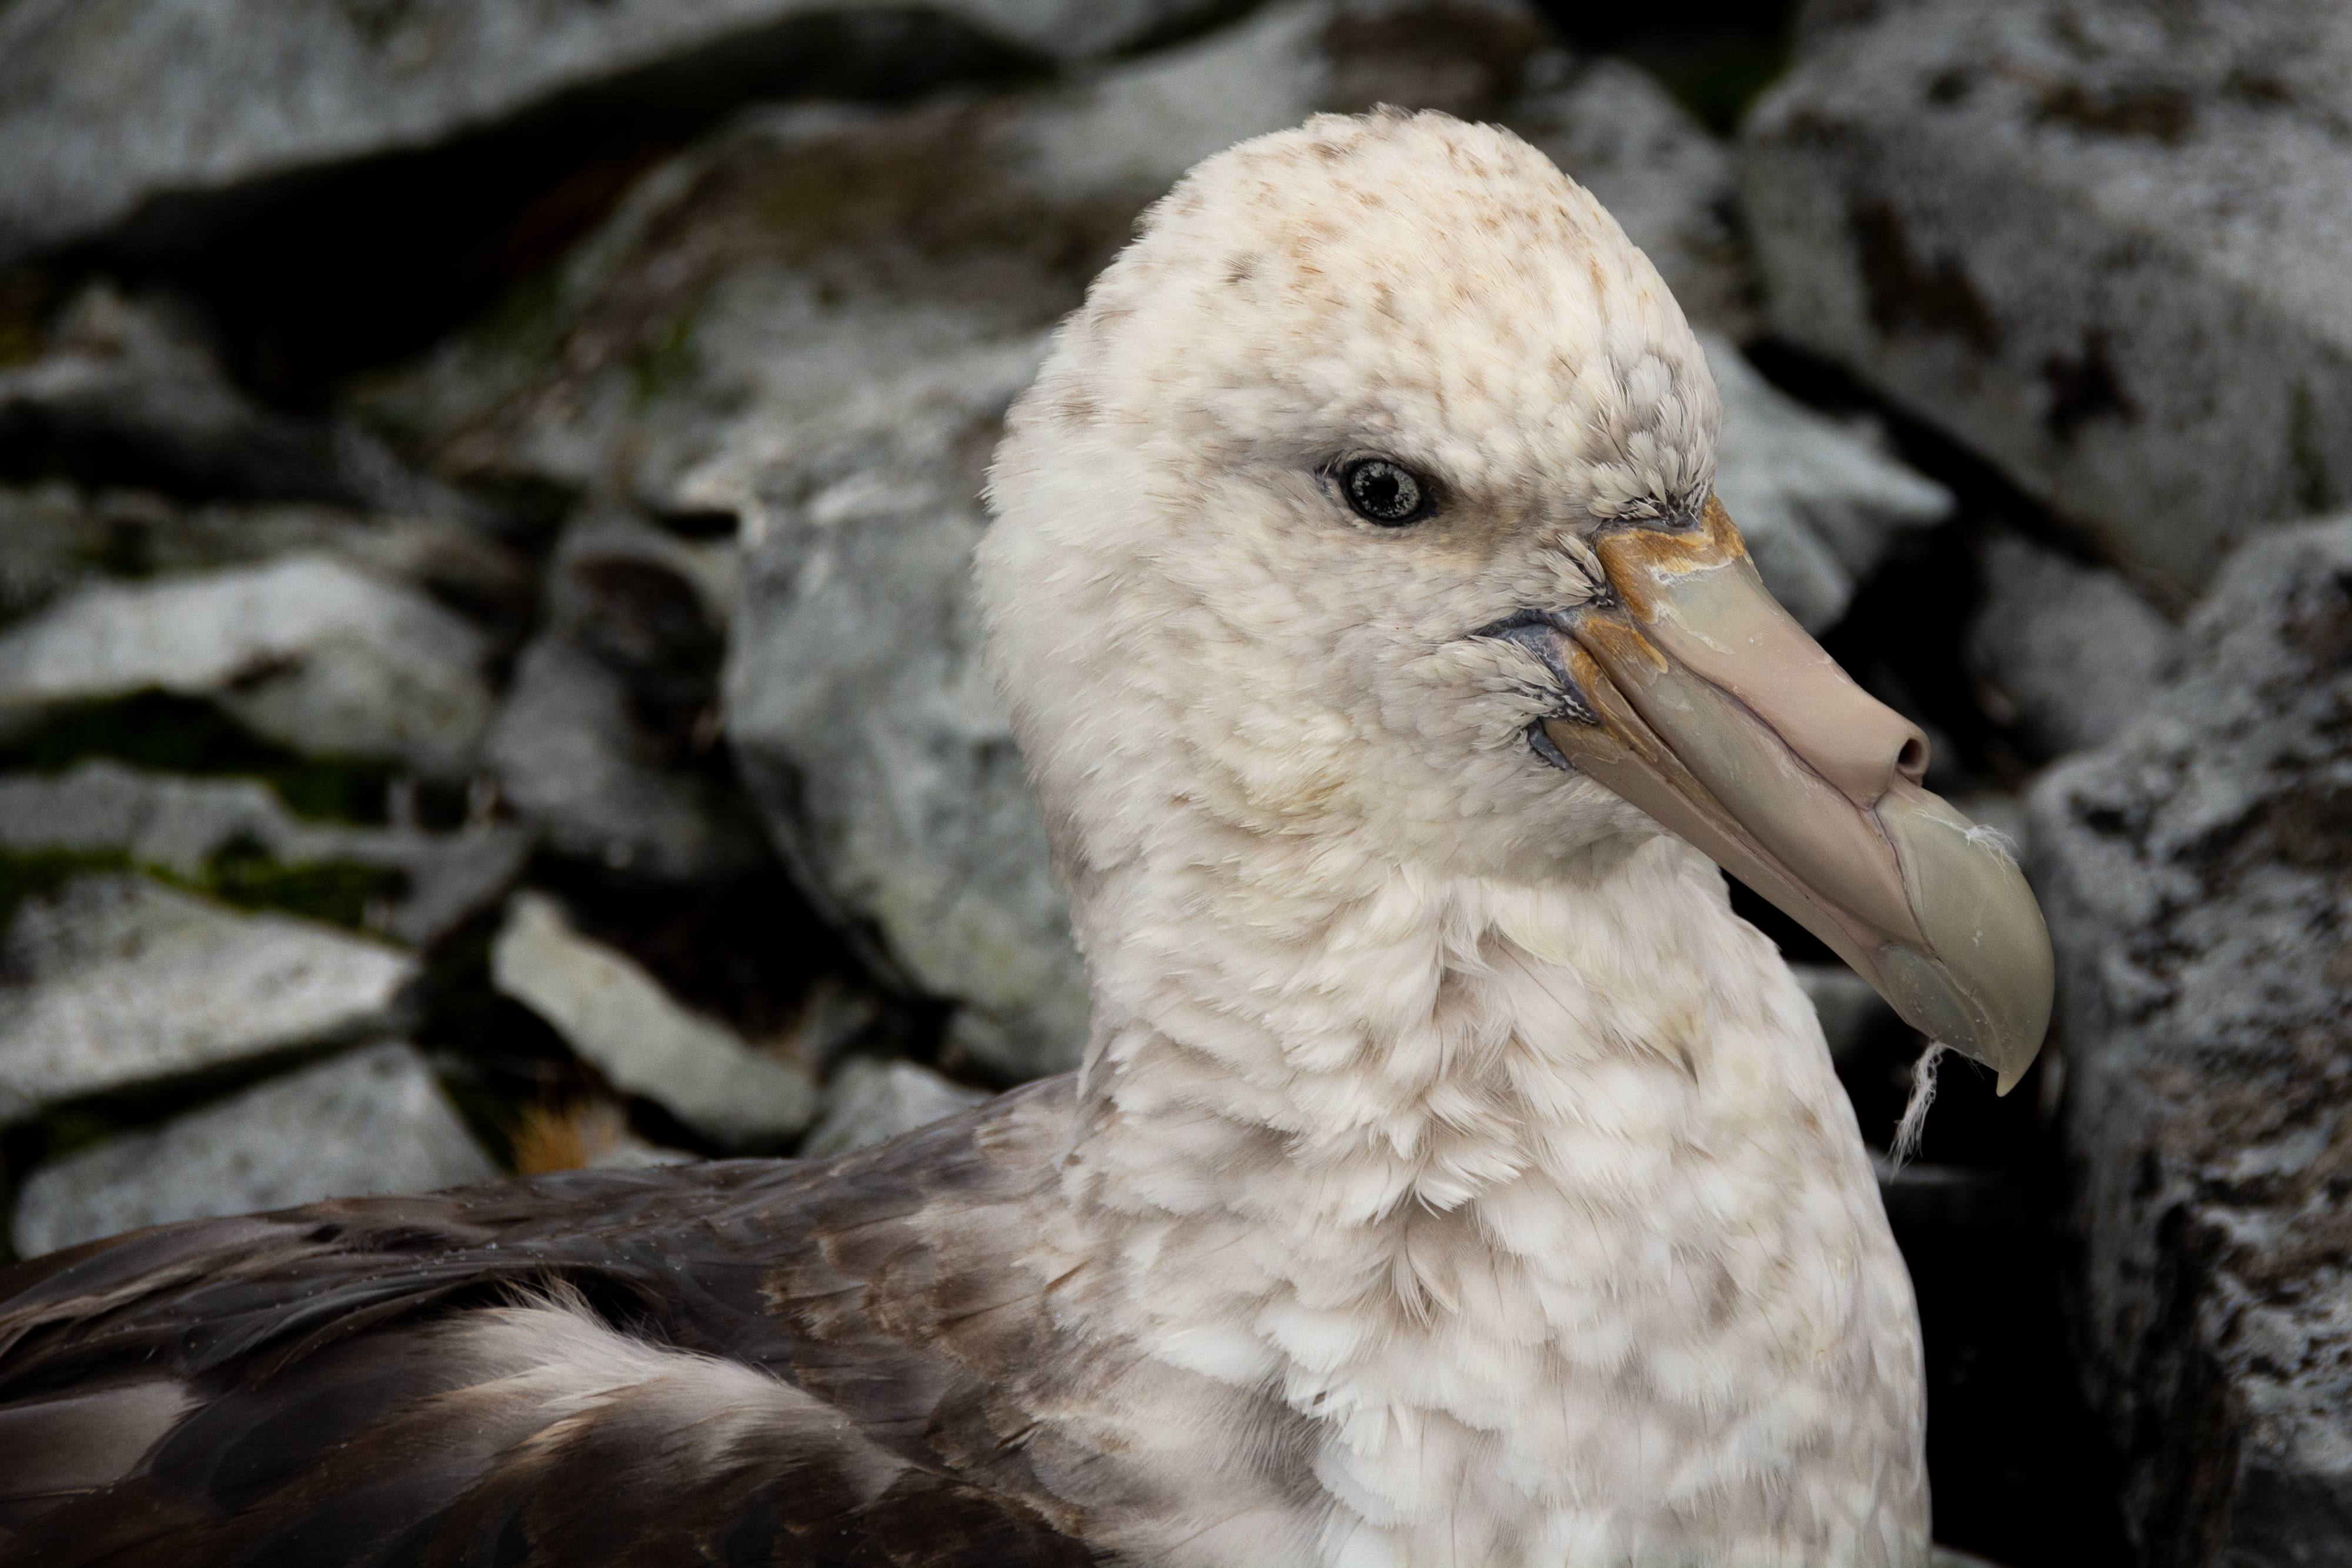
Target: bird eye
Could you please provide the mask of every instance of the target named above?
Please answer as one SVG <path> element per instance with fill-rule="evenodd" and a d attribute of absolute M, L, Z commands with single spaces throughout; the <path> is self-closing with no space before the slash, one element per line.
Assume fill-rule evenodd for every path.
<path fill-rule="evenodd" d="M 1395 462 L 1382 458 L 1361 458 L 1346 463 L 1336 475 L 1352 509 L 1366 520 L 1383 527 L 1399 527 L 1420 520 L 1429 510 L 1430 486 L 1425 480 Z"/>

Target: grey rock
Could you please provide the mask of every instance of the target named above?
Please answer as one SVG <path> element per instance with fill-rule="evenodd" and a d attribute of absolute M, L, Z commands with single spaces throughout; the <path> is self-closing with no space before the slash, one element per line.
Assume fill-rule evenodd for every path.
<path fill-rule="evenodd" d="M 484 755 L 507 802 L 535 824 L 551 848 L 568 855 L 593 860 L 613 870 L 656 880 L 687 881 L 726 875 L 761 859 L 756 834 L 731 796 L 674 765 L 683 759 L 647 729 L 633 708 L 626 679 L 559 633 L 549 633 L 526 647 L 484 746 Z"/>
<path fill-rule="evenodd" d="M 122 850 L 134 861 L 197 879 L 223 851 L 248 843 L 289 865 L 346 862 L 399 872 L 404 886 L 386 900 L 377 929 L 415 946 L 427 946 L 504 894 L 530 849 L 530 835 L 512 825 L 481 822 L 443 834 L 403 825 L 372 828 L 310 822 L 294 816 L 267 786 L 254 780 L 193 779 L 143 773 L 108 759 L 91 759 L 54 777 L 0 776 L 0 849 Z"/>
<path fill-rule="evenodd" d="M 978 474 L 1009 400 L 1034 371 L 1034 340 L 987 346 L 869 386 L 831 432 L 803 423 L 801 460 L 761 468 L 760 483 L 833 474 L 786 522 L 757 536 L 730 661 L 727 723 L 745 779 L 806 886 L 849 924 L 875 921 L 915 988 L 963 1002 L 954 1026 L 959 1045 L 1002 1071 L 1025 1076 L 1074 1064 L 1087 1028 L 1085 977 L 1069 942 L 1066 904 L 1051 883 L 1045 831 L 1009 728 L 980 664 L 981 630 L 968 586 L 971 550 L 982 528 Z"/>
<path fill-rule="evenodd" d="M 0 943 L 0 1124 L 24 1119 L 54 1103 L 389 1030 L 402 1019 L 402 992 L 420 973 L 414 956 L 323 925 L 272 914 L 244 915 L 133 876 L 100 875 L 75 879 L 51 896 L 26 899 Z"/>
<path fill-rule="evenodd" d="M 69 486 L 52 484 L 31 488 L 0 487 L 0 625 L 36 610 L 92 575 L 92 562 L 103 557 L 111 535 L 106 519 L 86 510 Z"/>
<path fill-rule="evenodd" d="M 1979 557 L 1985 589 L 1984 603 L 1969 628 L 1966 654 L 1988 708 L 2037 759 L 2104 744 L 2121 730 L 2178 653 L 2179 630 L 2111 570 L 2085 566 L 2017 537 L 2005 535 L 1988 540 Z"/>
<path fill-rule="evenodd" d="M 1842 964 L 1790 964 L 1790 969 L 1815 1009 L 1832 1059 L 1843 1060 L 1862 1048 L 1879 1025 L 1896 1015 L 1871 984 Z"/>
<path fill-rule="evenodd" d="M 724 89 L 749 59 L 766 62 L 766 79 L 821 90 L 895 66 L 883 81 L 936 79 L 940 67 L 924 55 L 983 66 L 1008 48 L 1069 59 L 1129 46 L 1206 9 L 1201 0 L 945 0 L 912 6 L 877 0 L 620 0 L 591 6 L 519 6 L 473 0 L 322 6 L 288 0 L 18 0 L 0 14 L 0 161 L 13 174 L 0 198 L 0 263 L 101 234 L 144 208 L 215 209 L 261 183 L 349 161 L 413 151 L 512 120 L 553 100 L 612 92 L 616 108 L 664 86 L 673 97 Z"/>
<path fill-rule="evenodd" d="M 1699 336 L 1723 399 L 1724 420 L 1716 481 L 1716 491 L 1733 517 L 1768 588 L 1799 622 L 1818 634 L 1842 618 L 1860 582 L 1880 565 L 1904 535 L 1933 527 L 1949 516 L 1955 504 L 1948 491 L 1893 458 L 1868 418 L 1842 423 L 1807 407 L 1766 382 L 1727 338 L 1704 330 Z"/>
<path fill-rule="evenodd" d="M 69 593 L 0 635 L 0 726 L 26 723 L 55 706 L 116 697 L 152 688 L 208 697 L 255 730 L 297 749 L 316 753 L 398 757 L 429 776 L 462 777 L 491 714 L 493 700 L 480 673 L 488 644 L 476 628 L 414 591 L 363 572 L 329 555 L 299 554 L 264 563 L 137 583 L 93 582 Z"/>
<path fill-rule="evenodd" d="M 156 485 L 182 494 L 309 498 L 393 512 L 428 513 L 482 525 L 493 519 L 482 505 L 408 470 L 382 442 L 349 423 L 299 419 L 263 410 L 232 383 L 218 361 L 210 333 L 193 306 L 164 294 L 128 297 L 110 279 L 86 284 L 58 315 L 26 361 L 0 369 L 0 452 L 33 452 L 47 471 L 74 473 L 112 485 Z"/>
<path fill-rule="evenodd" d="M 425 1191 L 491 1179 L 498 1172 L 454 1111 L 425 1060 L 408 1044 L 387 1041 L 288 1074 L 147 1131 L 131 1133 L 36 1169 L 26 1181 L 14 1210 L 12 1238 L 18 1254 L 27 1258 L 144 1226 L 279 1208 L 334 1197 Z"/>
<path fill-rule="evenodd" d="M 0 623 L 14 620 L 79 585 L 113 577 L 176 574 L 230 565 L 252 565 L 291 554 L 330 555 L 379 577 L 406 582 L 475 616 L 520 622 L 530 614 L 535 585 L 518 557 L 455 513 L 434 515 L 362 513 L 334 506 L 302 502 L 223 503 L 189 507 L 141 489 L 80 493 L 68 484 L 52 482 L 27 487 L 0 486 Z"/>
<path fill-rule="evenodd" d="M 977 1104 L 990 1097 L 986 1092 L 953 1082 L 926 1067 L 905 1061 L 887 1061 L 868 1057 L 855 1057 L 843 1063 L 828 1088 L 828 1108 L 824 1117 L 810 1133 L 800 1152 L 803 1157 L 824 1158 L 880 1143 Z"/>
<path fill-rule="evenodd" d="M 2302 0 L 1979 0 L 1969 5 L 1814 5 L 1796 67 L 1745 122 L 1743 193 L 1774 327 L 1790 339 L 1850 366 L 1910 410 L 1992 459 L 2023 487 L 2090 530 L 2111 557 L 2193 599 L 2233 541 L 2278 520 L 2320 513 L 2352 497 L 2352 214 L 2339 197 L 2352 179 L 2352 8 Z"/>
<path fill-rule="evenodd" d="M 86 287 L 68 304 L 37 357 L 0 371 L 0 447 L 31 448 L 78 465 L 106 469 L 132 483 L 171 483 L 176 487 L 257 494 L 335 496 L 342 490 L 331 430 L 264 413 L 233 387 L 219 367 L 206 329 L 188 307 L 164 297 L 130 298 L 103 278 Z"/>
<path fill-rule="evenodd" d="M 817 1091 L 804 1070 L 753 1050 L 725 1025 L 683 1008 L 632 958 L 574 933 L 561 907 L 544 894 L 518 894 L 493 948 L 493 978 L 498 988 L 541 1015 L 617 1089 L 652 1100 L 708 1137 L 736 1147 L 775 1144 L 806 1127 L 817 1109 Z"/>
<path fill-rule="evenodd" d="M 2059 1033 L 2066 1064 L 2065 1141 L 2074 1166 L 2072 1222 L 2083 1252 L 2076 1308 L 2088 1386 L 2126 1457 L 2123 1510 L 2149 1563 L 2301 1563 L 2352 1561 L 2352 1279 L 2347 1277 L 2347 1187 L 2352 1185 L 2351 969 L 2343 940 L 2352 894 L 2352 517 L 2274 532 L 2242 548 L 2188 624 L 2181 666 L 2110 745 L 2056 763 L 2032 791 L 2032 860 L 2059 961 Z"/>

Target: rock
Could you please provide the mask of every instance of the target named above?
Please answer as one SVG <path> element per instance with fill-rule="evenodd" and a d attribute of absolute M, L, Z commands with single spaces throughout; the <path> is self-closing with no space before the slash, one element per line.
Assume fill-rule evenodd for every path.
<path fill-rule="evenodd" d="M 1842 964 L 1791 964 L 1790 969 L 1816 1010 L 1832 1059 L 1843 1060 L 1861 1049 L 1880 1025 L 1896 1015 L 1871 984 Z"/>
<path fill-rule="evenodd" d="M 70 488 L 59 484 L 26 489 L 0 486 L 0 626 L 30 612 L 91 575 L 91 563 L 104 556 L 111 537 L 106 520 L 85 510 Z"/>
<path fill-rule="evenodd" d="M 244 915 L 136 877 L 98 874 L 76 879 L 52 895 L 26 900 L 0 946 L 0 1125 L 23 1119 L 55 1103 L 392 1030 L 402 1020 L 401 992 L 420 972 L 414 956 L 318 924 L 271 914 Z"/>
<path fill-rule="evenodd" d="M 893 959 L 918 989 L 963 1002 L 954 1025 L 956 1042 L 999 1071 L 1022 1078 L 1074 1065 L 1086 1034 L 1084 972 L 1069 942 L 1066 904 L 1051 882 L 1045 831 L 1006 721 L 980 664 L 981 630 L 969 589 L 970 552 L 982 527 L 979 473 L 1010 398 L 1034 371 L 1036 343 L 1026 340 L 964 352 L 868 388 L 831 431 L 803 425 L 802 459 L 762 469 L 761 482 L 833 471 L 841 476 L 756 538 L 729 666 L 728 726 L 745 779 L 805 886 L 846 925 L 878 925 Z"/>
<path fill-rule="evenodd" d="M 493 948 L 494 984 L 542 1016 L 617 1089 L 655 1101 L 703 1135 L 732 1147 L 775 1144 L 800 1131 L 815 1114 L 817 1094 L 806 1071 L 754 1051 L 726 1026 L 682 1008 L 634 959 L 573 932 L 560 906 L 541 894 L 518 894 Z"/>
<path fill-rule="evenodd" d="M 394 512 L 431 513 L 484 527 L 496 519 L 480 502 L 409 472 L 380 441 L 352 424 L 287 416 L 263 410 L 228 381 L 208 331 L 194 306 L 166 295 L 126 296 L 108 278 L 87 284 L 62 309 L 29 359 L 0 368 L 0 473 L 29 471 L 113 486 L 146 486 L 180 496 L 306 498 Z"/>
<path fill-rule="evenodd" d="M 961 69 L 1001 68 L 1010 52 L 1067 60 L 1129 47 L 1211 8 L 1203 0 L 943 0 L 908 6 L 866 0 L 623 0 L 585 7 L 519 7 L 479 0 L 322 9 L 293 0 L 17 0 L 0 17 L 0 160 L 13 173 L 0 199 L 0 264 L 100 235 L 137 214 L 152 225 L 190 225 L 252 195 L 254 187 L 342 162 L 408 152 L 546 110 L 637 115 L 760 85 L 802 91 L 917 85 Z"/>
<path fill-rule="evenodd" d="M 1969 630 L 1965 653 L 1988 708 L 2036 759 L 2104 744 L 2123 729 L 2178 653 L 2179 630 L 2109 570 L 2085 566 L 2014 536 L 1989 539 L 1979 556 L 1985 600 Z"/>
<path fill-rule="evenodd" d="M 548 634 L 526 647 L 484 747 L 485 759 L 499 779 L 503 799 L 536 825 L 551 849 L 631 874 L 662 881 L 690 881 L 723 876 L 761 861 L 762 851 L 734 800 L 708 780 L 676 766 L 684 759 L 638 720 L 624 677 L 559 634 Z"/>
<path fill-rule="evenodd" d="M 79 585 L 106 579 L 184 573 L 220 566 L 257 564 L 293 553 L 331 555 L 376 576 L 404 581 L 476 619 L 525 624 L 535 611 L 536 587 L 518 557 L 454 514 L 433 516 L 367 514 L 310 503 L 215 504 L 188 508 L 148 490 L 79 492 L 61 482 L 26 487 L 0 486 L 0 623 L 17 618 Z"/>
<path fill-rule="evenodd" d="M 480 673 L 487 642 L 471 625 L 423 597 L 324 555 L 303 554 L 269 562 L 138 583 L 95 582 L 79 589 L 0 635 L 0 727 L 26 724 L 51 706 L 117 697 L 150 688 L 208 697 L 255 731 L 307 753 L 401 758 L 427 776 L 463 777 L 491 713 L 492 698 Z"/>
<path fill-rule="evenodd" d="M 1743 193 L 1776 330 L 1853 369 L 1916 413 L 1990 458 L 2023 487 L 2089 530 L 2111 557 L 2193 598 L 2233 541 L 2275 520 L 2318 513 L 2352 498 L 2352 213 L 2339 198 L 2352 178 L 2352 8 L 2300 0 L 1985 0 L 1972 5 L 1815 5 L 1793 70 L 1756 108 L 1743 129 Z"/>
<path fill-rule="evenodd" d="M 548 631 L 525 652 L 485 749 L 508 800 L 540 824 L 554 849 L 640 876 L 674 882 L 724 877 L 764 862 L 757 833 L 717 747 L 721 730 L 718 679 L 740 574 L 740 551 L 732 538 L 691 542 L 609 510 L 574 522 L 560 540 L 547 576 Z"/>
<path fill-rule="evenodd" d="M 1723 398 L 1724 421 L 1716 482 L 1717 493 L 1738 525 L 1767 587 L 1799 622 L 1818 634 L 1841 619 L 1859 583 L 1879 566 L 1903 535 L 1933 527 L 1952 514 L 1950 492 L 1894 459 L 1870 421 L 1841 423 L 1801 404 L 1767 382 L 1727 339 L 1704 330 L 1699 336 Z"/>
<path fill-rule="evenodd" d="M 387 1041 L 288 1074 L 147 1131 L 131 1133 L 36 1169 L 25 1182 L 13 1216 L 13 1242 L 20 1256 L 30 1257 L 148 1225 L 280 1208 L 332 1197 L 419 1192 L 492 1179 L 499 1173 L 455 1113 L 424 1059 L 408 1044 Z"/>
<path fill-rule="evenodd" d="M 103 278 L 85 287 L 66 308 L 37 358 L 0 370 L 0 455 L 36 454 L 45 469 L 103 473 L 112 483 L 157 485 L 179 492 L 337 497 L 344 490 L 330 429 L 266 413 L 231 386 L 216 361 L 206 331 L 189 306 L 164 298 L 130 298 Z"/>
<path fill-rule="evenodd" d="M 2188 624 L 2181 666 L 2109 746 L 2058 762 L 2032 791 L 2032 862 L 2058 956 L 2074 1229 L 2082 1253 L 2076 1308 L 2086 1385 L 2126 1457 L 2124 1512 L 2148 1563 L 2300 1563 L 2352 1561 L 2352 1285 L 2346 1270 L 2352 1166 L 2352 967 L 2344 940 L 2352 879 L 2352 516 L 2270 533 L 2242 549 Z"/>
<path fill-rule="evenodd" d="M 426 946 L 504 894 L 530 852 L 530 836 L 511 825 L 480 822 L 449 833 L 426 832 L 404 824 L 380 829 L 310 822 L 295 817 L 266 785 L 252 780 L 189 779 L 143 773 L 108 759 L 91 759 L 51 779 L 28 775 L 0 776 L 0 849 L 21 852 L 121 850 L 139 863 L 159 866 L 190 879 L 205 878 L 222 855 L 257 851 L 285 866 L 321 866 L 341 862 L 396 873 L 398 884 L 385 894 L 380 930 L 415 946 Z"/>
<path fill-rule="evenodd" d="M 958 1084 L 917 1063 L 856 1056 L 843 1062 L 828 1089 L 828 1109 L 799 1150 L 803 1158 L 824 1158 L 875 1145 L 966 1109 L 989 1098 L 987 1092 Z"/>

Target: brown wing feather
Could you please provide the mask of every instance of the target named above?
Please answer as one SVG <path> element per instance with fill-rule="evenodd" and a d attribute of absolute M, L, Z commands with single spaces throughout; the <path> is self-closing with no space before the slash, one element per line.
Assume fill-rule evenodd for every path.
<path fill-rule="evenodd" d="M 988 1404 L 1011 1359 L 1046 1334 L 1034 1283 L 1005 1267 L 1020 1243 L 1014 1208 L 1049 1164 L 1018 1129 L 1050 1124 L 1069 1086 L 1052 1080 L 877 1150 L 823 1164 L 742 1161 L 636 1172 L 571 1172 L 415 1197 L 343 1200 L 265 1216 L 167 1227 L 74 1249 L 0 1272 L 0 1556 L 25 1564 L 670 1564 L 675 1563 L 1055 1564 L 1088 1562 L 1083 1508 L 1044 1485 L 1024 1458 L 1024 1414 Z M 951 1263 L 937 1256 L 942 1221 L 966 1242 Z M 1008 1309 L 992 1332 L 970 1326 L 980 1305 Z"/>

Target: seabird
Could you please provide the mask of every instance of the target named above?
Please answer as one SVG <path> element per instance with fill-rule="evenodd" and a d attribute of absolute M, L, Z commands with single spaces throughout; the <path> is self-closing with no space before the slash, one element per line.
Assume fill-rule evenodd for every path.
<path fill-rule="evenodd" d="M 0 1276 L 0 1535 L 10 1563 L 1347 1565 L 1923 1564 L 1929 1553 L 1919 1327 L 1865 1149 L 1811 1009 L 1770 942 L 1731 913 L 1717 862 L 1822 936 L 1924 1031 L 2016 1082 L 2038 1048 L 2051 999 L 2047 934 L 2001 843 L 1923 789 L 1925 737 L 1861 690 L 1768 598 L 1709 483 L 1720 409 L 1699 349 L 1651 266 L 1589 195 L 1505 131 L 1391 112 L 1317 120 L 1207 160 L 1160 203 L 1067 322 L 1007 424 L 977 568 L 997 680 L 1033 770 L 1093 987 L 1084 1067 L 848 1157 L 559 1175 L 159 1228 L 36 1260 Z"/>

